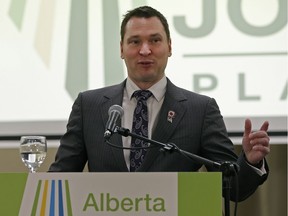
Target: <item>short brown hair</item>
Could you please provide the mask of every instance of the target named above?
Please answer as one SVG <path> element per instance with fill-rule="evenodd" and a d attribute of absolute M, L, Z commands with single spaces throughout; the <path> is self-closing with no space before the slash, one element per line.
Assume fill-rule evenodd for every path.
<path fill-rule="evenodd" d="M 170 33 L 169 26 L 167 20 L 162 13 L 161 13 L 155 9 L 149 6 L 141 6 L 129 11 L 125 14 L 121 24 L 120 37 L 121 35 L 121 41 L 123 41 L 125 33 L 125 29 L 128 22 L 132 17 L 137 17 L 141 18 L 142 17 L 146 18 L 155 17 L 159 18 L 163 26 L 167 36 L 167 39 L 170 40 Z"/>

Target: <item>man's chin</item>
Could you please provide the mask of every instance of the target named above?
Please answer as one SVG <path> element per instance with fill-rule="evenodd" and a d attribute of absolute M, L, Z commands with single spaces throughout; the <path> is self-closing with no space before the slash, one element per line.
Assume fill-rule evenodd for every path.
<path fill-rule="evenodd" d="M 153 82 L 158 79 L 157 78 L 156 76 L 155 76 L 143 76 L 139 78 L 139 81 L 146 82 Z"/>

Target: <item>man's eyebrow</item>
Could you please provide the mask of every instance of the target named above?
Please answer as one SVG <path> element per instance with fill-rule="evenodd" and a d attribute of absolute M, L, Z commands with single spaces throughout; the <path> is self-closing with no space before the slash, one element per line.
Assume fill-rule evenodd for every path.
<path fill-rule="evenodd" d="M 137 35 L 131 35 L 133 36 L 128 37 L 128 39 L 133 38 L 139 38 L 139 36 Z"/>
<path fill-rule="evenodd" d="M 149 35 L 153 37 L 158 36 L 162 37 L 163 36 L 159 33 L 154 33 L 156 34 Z"/>
<path fill-rule="evenodd" d="M 163 36 L 159 33 L 157 33 L 149 35 L 149 37 L 155 37 L 160 36 L 161 37 Z M 130 39 L 142 37 L 139 35 L 133 35 L 129 37 L 126 39 Z"/>

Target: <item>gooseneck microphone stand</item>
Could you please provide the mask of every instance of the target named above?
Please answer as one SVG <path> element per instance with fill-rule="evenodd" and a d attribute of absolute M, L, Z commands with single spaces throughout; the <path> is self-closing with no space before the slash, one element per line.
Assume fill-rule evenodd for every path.
<path fill-rule="evenodd" d="M 233 176 L 237 175 L 238 170 L 239 172 L 239 167 L 237 164 L 227 161 L 221 163 L 215 162 L 210 160 L 191 153 L 183 150 L 177 147 L 175 144 L 171 143 L 167 143 L 167 144 L 156 141 L 130 132 L 130 130 L 125 128 L 119 127 L 117 126 L 114 131 L 121 135 L 126 137 L 129 136 L 139 139 L 148 143 L 150 143 L 150 145 L 155 145 L 160 146 L 162 151 L 177 152 L 190 159 L 200 164 L 213 167 L 221 172 L 222 172 L 223 180 L 223 192 L 225 207 L 225 216 L 230 216 L 230 199 L 231 183 Z M 104 133 L 104 137 L 107 142 L 111 135 L 109 133 L 109 137 L 105 137 Z M 238 185 L 235 186 L 238 187 Z M 236 211 L 235 214 L 236 216 Z"/>

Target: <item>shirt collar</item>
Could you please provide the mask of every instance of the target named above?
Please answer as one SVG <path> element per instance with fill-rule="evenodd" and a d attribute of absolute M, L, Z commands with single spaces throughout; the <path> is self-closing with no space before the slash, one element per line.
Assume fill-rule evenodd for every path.
<path fill-rule="evenodd" d="M 148 89 L 149 90 L 150 90 L 157 101 L 160 101 L 164 96 L 166 89 L 167 81 L 166 76 L 162 76 L 164 77 L 155 84 Z M 134 91 L 139 90 L 141 89 L 128 77 L 127 78 L 126 84 L 126 88 L 128 95 L 128 97 L 131 101 Z"/>

